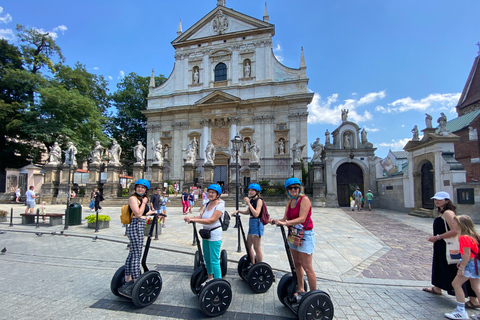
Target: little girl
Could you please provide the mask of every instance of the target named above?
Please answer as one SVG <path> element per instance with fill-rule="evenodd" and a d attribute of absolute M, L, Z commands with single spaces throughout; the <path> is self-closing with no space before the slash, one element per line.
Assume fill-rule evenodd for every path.
<path fill-rule="evenodd" d="M 476 270 L 475 254 L 478 254 L 479 249 L 478 244 L 480 236 L 475 229 L 474 223 L 470 217 L 465 215 L 454 216 L 454 221 L 458 223 L 460 230 L 459 245 L 460 243 L 460 252 L 462 255 L 462 261 L 457 265 L 458 269 L 457 274 L 452 283 L 454 289 L 457 302 L 457 308 L 450 313 L 445 313 L 445 316 L 449 319 L 470 319 L 467 312 L 465 310 L 465 295 L 462 286 L 466 281 L 470 280 L 471 286 L 478 298 L 480 295 L 480 269 L 480 261 Z M 480 314 L 471 317 L 474 319 L 480 320 Z"/>

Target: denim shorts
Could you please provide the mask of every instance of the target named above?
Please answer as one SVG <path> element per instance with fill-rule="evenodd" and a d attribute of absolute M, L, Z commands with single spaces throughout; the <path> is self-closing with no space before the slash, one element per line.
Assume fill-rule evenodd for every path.
<path fill-rule="evenodd" d="M 308 230 L 304 231 L 304 235 L 303 239 L 302 244 L 301 246 L 297 246 L 290 243 L 288 243 L 291 249 L 300 252 L 309 254 L 313 254 L 315 247 L 315 241 L 314 230 L 312 229 L 313 230 Z"/>
<path fill-rule="evenodd" d="M 194 201 L 189 201 L 189 205 L 191 206 L 194 206 Z"/>
<path fill-rule="evenodd" d="M 166 211 L 167 209 L 168 208 L 164 205 L 161 205 L 160 208 L 161 211 Z"/>
<path fill-rule="evenodd" d="M 35 201 L 27 201 L 26 203 L 27 209 L 30 208 L 34 208 L 36 204 Z"/>
<path fill-rule="evenodd" d="M 474 260 L 470 260 L 466 266 L 465 268 L 464 275 L 464 276 L 468 278 L 479 279 L 480 277 L 480 275 L 475 273 L 475 262 Z M 479 272 L 480 274 L 480 261 L 477 261 Z"/>
<path fill-rule="evenodd" d="M 251 218 L 249 221 L 249 227 L 248 234 L 259 236 L 263 236 L 264 230 L 264 226 L 261 222 L 259 218 Z"/>

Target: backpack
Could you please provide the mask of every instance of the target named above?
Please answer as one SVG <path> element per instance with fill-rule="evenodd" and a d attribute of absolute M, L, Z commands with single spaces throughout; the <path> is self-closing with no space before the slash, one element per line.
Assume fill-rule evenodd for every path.
<path fill-rule="evenodd" d="M 133 215 L 133 213 L 129 205 L 130 204 L 126 204 L 121 207 L 121 212 L 120 217 L 121 223 L 126 225 L 131 223 Z"/>
<path fill-rule="evenodd" d="M 224 219 L 219 218 L 221 225 L 223 231 L 227 231 L 231 220 L 230 216 L 226 210 L 224 214 Z"/>
<path fill-rule="evenodd" d="M 262 198 L 262 211 L 261 215 L 260 220 L 261 221 L 263 225 L 267 225 L 269 223 L 270 215 L 269 215 L 267 207 L 264 200 Z"/>

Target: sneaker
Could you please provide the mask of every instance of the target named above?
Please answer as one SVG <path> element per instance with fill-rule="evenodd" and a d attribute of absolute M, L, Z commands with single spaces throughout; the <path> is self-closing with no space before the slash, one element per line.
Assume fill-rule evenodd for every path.
<path fill-rule="evenodd" d="M 162 224 L 162 228 L 166 228 L 166 225 L 164 224 Z"/>
<path fill-rule="evenodd" d="M 204 287 L 205 287 L 206 284 L 211 281 L 214 280 L 213 277 L 212 279 L 208 279 L 204 282 L 201 284 L 202 289 Z"/>
<path fill-rule="evenodd" d="M 296 299 L 297 299 L 297 303 L 301 302 L 300 301 L 306 293 L 307 292 L 297 292 Z"/>
<path fill-rule="evenodd" d="M 134 286 L 134 281 L 132 280 L 123 285 L 119 288 L 116 290 L 121 294 L 125 296 L 130 297 L 131 297 L 133 288 Z"/>
<path fill-rule="evenodd" d="M 457 308 L 450 313 L 446 313 L 444 314 L 446 318 L 450 319 L 459 320 L 466 320 L 471 319 L 466 311 L 461 311 Z"/>

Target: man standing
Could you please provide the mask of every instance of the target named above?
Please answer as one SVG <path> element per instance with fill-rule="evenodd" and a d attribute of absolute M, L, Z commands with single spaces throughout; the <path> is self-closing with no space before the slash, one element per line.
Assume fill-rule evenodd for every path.
<path fill-rule="evenodd" d="M 30 209 L 30 213 L 34 214 L 35 203 L 35 199 L 39 196 L 36 196 L 34 190 L 34 186 L 30 186 L 29 190 L 26 193 L 26 203 L 27 207 L 25 211 L 25 213 L 28 213 L 29 208 Z"/>
<path fill-rule="evenodd" d="M 154 192 L 155 193 L 151 195 L 150 201 L 151 205 L 151 210 L 153 211 L 157 211 L 155 212 L 160 213 L 160 189 L 161 188 L 157 187 Z"/>
<path fill-rule="evenodd" d="M 366 193 L 367 204 L 368 202 L 369 211 L 371 211 L 371 204 L 374 196 L 373 195 L 371 192 L 371 190 L 368 190 L 367 195 Z"/>
<path fill-rule="evenodd" d="M 100 202 L 104 200 L 103 196 L 98 189 L 95 193 L 94 198 L 95 198 L 94 202 L 95 206 L 94 210 L 100 212 L 102 211 L 102 207 L 100 206 Z"/>
<path fill-rule="evenodd" d="M 357 187 L 355 193 L 354 191 L 353 195 L 355 199 L 355 205 L 360 212 L 361 208 L 361 200 L 362 194 L 359 187 Z"/>

